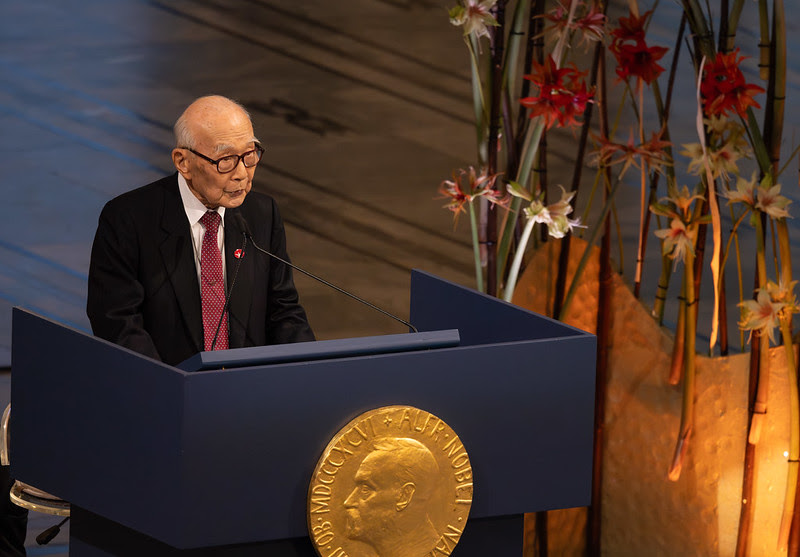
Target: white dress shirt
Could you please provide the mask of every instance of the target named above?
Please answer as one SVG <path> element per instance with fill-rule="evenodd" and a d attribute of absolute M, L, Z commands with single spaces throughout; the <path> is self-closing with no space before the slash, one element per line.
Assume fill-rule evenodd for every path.
<path fill-rule="evenodd" d="M 179 172 L 178 179 L 179 189 L 186 215 L 190 224 L 194 255 L 199 285 L 201 278 L 201 262 L 202 240 L 205 232 L 205 228 L 199 221 L 209 209 L 191 192 L 185 179 Z M 224 243 L 224 221 L 225 207 L 219 207 L 216 211 L 220 214 L 221 220 L 219 228 L 218 226 L 217 244 L 221 254 L 223 265 L 223 278 L 227 284 L 226 278 Z"/>

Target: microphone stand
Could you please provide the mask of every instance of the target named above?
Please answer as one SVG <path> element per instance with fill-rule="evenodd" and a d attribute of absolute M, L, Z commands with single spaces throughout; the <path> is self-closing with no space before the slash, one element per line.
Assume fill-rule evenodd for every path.
<path fill-rule="evenodd" d="M 237 213 L 234 218 L 240 226 L 245 237 L 245 243 L 249 239 L 250 243 L 259 251 L 270 257 L 331 288 L 395 320 L 410 328 L 415 333 L 419 332 L 415 326 L 408 322 L 369 302 L 325 280 L 260 247 L 254 240 L 247 224 L 243 217 Z"/>

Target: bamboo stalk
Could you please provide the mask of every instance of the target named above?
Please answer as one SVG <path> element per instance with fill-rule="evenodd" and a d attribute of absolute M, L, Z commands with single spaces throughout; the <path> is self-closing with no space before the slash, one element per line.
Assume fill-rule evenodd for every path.
<path fill-rule="evenodd" d="M 476 287 L 478 291 L 485 292 L 483 278 L 480 249 L 479 228 L 477 221 L 477 216 L 473 202 L 468 202 L 468 208 L 472 235 L 473 253 L 476 277 Z"/>
<path fill-rule="evenodd" d="M 595 415 L 594 422 L 595 432 L 593 458 L 592 502 L 588 524 L 589 554 L 594 557 L 602 555 L 601 533 L 602 529 L 602 491 L 603 469 L 602 459 L 605 434 L 605 411 L 608 376 L 611 317 L 610 309 L 612 294 L 612 272 L 610 260 L 611 246 L 611 231 L 610 220 L 606 218 L 600 253 L 599 300 L 598 304 L 597 335 L 598 344 L 596 364 Z"/>
<path fill-rule="evenodd" d="M 760 40 L 758 45 L 759 49 L 759 74 L 761 79 L 767 81 L 770 77 L 770 35 L 767 0 L 758 0 Z"/>
<path fill-rule="evenodd" d="M 768 395 L 768 359 L 769 339 L 766 334 L 761 334 L 759 339 L 761 355 L 760 359 L 758 384 L 755 403 L 753 407 L 749 436 L 749 442 L 755 446 L 759 443 L 764 417 L 767 411 Z M 755 219 L 756 229 L 757 264 L 758 283 L 762 288 L 767 284 L 765 249 L 764 226 L 764 214 Z"/>
<path fill-rule="evenodd" d="M 695 357 L 697 306 L 694 272 L 694 257 L 691 253 L 687 253 L 684 268 L 684 279 L 683 283 L 685 299 L 685 325 L 683 395 L 682 400 L 681 419 L 678 438 L 667 477 L 672 481 L 677 481 L 680 477 L 682 468 L 689 445 L 694 423 L 695 369 Z"/>
<path fill-rule="evenodd" d="M 734 0 L 734 4 L 731 10 L 728 18 L 727 31 L 727 42 L 724 51 L 727 52 L 733 50 L 735 43 L 736 30 L 738 26 L 739 19 L 744 5 L 744 0 Z"/>
<path fill-rule="evenodd" d="M 487 116 L 485 110 L 486 106 L 481 78 L 480 63 L 478 56 L 479 47 L 477 39 L 471 34 L 465 39 L 470 57 L 471 81 L 471 85 L 475 118 L 477 153 L 479 167 L 485 166 L 487 158 L 486 145 L 486 126 Z"/>
<path fill-rule="evenodd" d="M 795 556 L 800 555 L 800 497 L 795 496 L 795 500 L 792 523 L 788 543 L 788 555 Z M 800 384 L 798 384 L 800 374 L 797 367 L 795 367 L 795 382 L 796 388 L 800 390 Z M 800 491 L 800 472 L 798 475 L 796 491 Z M 795 423 L 800 422 L 800 417 L 795 417 Z"/>
<path fill-rule="evenodd" d="M 784 117 L 786 86 L 786 43 L 785 14 L 782 0 L 774 0 L 773 7 L 773 38 L 771 42 L 770 63 L 772 70 L 768 84 L 767 97 L 767 106 L 765 120 L 764 135 L 775 181 L 777 182 Z"/>
<path fill-rule="evenodd" d="M 787 484 L 777 546 L 780 551 L 787 550 L 793 519 L 798 478 L 798 464 L 800 460 L 800 405 L 798 401 L 797 369 L 795 362 L 791 328 L 791 316 L 784 316 L 781 320 L 781 329 L 786 355 L 786 367 L 789 378 L 790 424 L 790 443 L 787 458 L 788 463 L 787 470 Z"/>
<path fill-rule="evenodd" d="M 769 344 L 769 336 L 763 333 L 759 338 L 760 346 L 761 359 L 759 367 L 759 378 L 755 404 L 752 413 L 749 437 L 749 442 L 754 445 L 758 445 L 766 416 L 768 407 L 769 364 L 768 358 Z"/>
<path fill-rule="evenodd" d="M 488 147 L 487 146 L 487 169 L 488 175 L 493 175 L 497 173 L 497 152 L 501 101 L 503 97 L 502 92 L 504 77 L 503 63 L 504 53 L 504 39 L 505 5 L 507 0 L 500 0 L 494 7 L 497 26 L 493 28 L 491 46 L 491 82 Z M 485 246 L 486 258 L 486 291 L 489 295 L 496 296 L 497 292 L 497 256 L 496 252 L 497 236 L 497 212 L 493 204 L 485 204 L 487 213 L 485 234 L 486 242 Z"/>
<path fill-rule="evenodd" d="M 747 441 L 745 447 L 740 515 L 737 536 L 737 542 L 735 552 L 735 557 L 748 557 L 749 541 L 754 509 L 753 493 L 755 460 L 755 445 Z M 759 332 L 754 330 L 755 341 L 751 345 L 748 388 L 748 409 L 751 414 L 754 406 L 759 374 L 760 351 Z M 748 421 L 748 439 L 750 423 Z"/>
<path fill-rule="evenodd" d="M 548 557 L 549 551 L 548 528 L 548 520 L 547 511 L 540 511 L 535 513 L 535 525 L 538 553 L 538 557 Z"/>
<path fill-rule="evenodd" d="M 672 97 L 680 51 L 687 20 L 686 13 L 682 14 L 674 49 L 674 54 L 669 72 L 666 101 L 662 103 L 662 98 L 658 81 L 654 80 L 652 86 L 656 108 L 659 113 L 663 132 L 661 137 L 666 141 L 670 141 L 669 120 L 671 109 Z M 663 314 L 667 292 L 671 278 L 671 262 L 668 257 L 662 256 L 661 272 L 657 285 L 652 314 L 660 325 L 663 324 Z M 675 174 L 673 165 L 667 165 L 666 170 L 667 189 L 669 194 L 675 191 Z M 656 174 L 651 184 L 651 204 L 656 196 L 658 174 Z M 668 154 L 670 161 L 674 161 L 672 148 L 669 144 L 665 149 Z M 650 214 L 648 211 L 645 231 L 649 230 L 649 220 Z M 645 236 L 645 250 L 646 246 L 647 236 Z"/>
<path fill-rule="evenodd" d="M 714 48 L 713 35 L 706 20 L 702 7 L 698 0 L 681 0 L 684 7 L 684 12 L 687 16 L 693 36 L 699 52 L 698 59 L 705 55 L 708 59 L 713 59 L 715 52 Z"/>
<path fill-rule="evenodd" d="M 597 341 L 596 373 L 592 483 L 592 497 L 587 524 L 587 536 L 588 554 L 594 557 L 600 557 L 602 553 L 601 535 L 602 529 L 602 504 L 603 452 L 605 436 L 605 411 L 608 375 L 611 320 L 611 286 L 613 277 L 610 260 L 611 248 L 611 220 L 607 218 L 602 223 L 603 235 L 600 253 L 600 267 L 598 285 Z M 601 101 L 599 115 L 601 133 L 606 138 L 608 133 L 608 118 L 605 100 L 607 93 L 605 75 L 605 56 L 602 52 L 599 61 L 599 94 Z M 610 178 L 610 170 L 606 167 L 602 173 L 606 206 L 614 196 L 609 190 Z M 586 252 L 590 251 L 592 245 L 588 245 Z"/>
<path fill-rule="evenodd" d="M 507 46 L 505 53 L 505 58 L 502 64 L 503 70 L 502 78 L 503 88 L 505 91 L 516 90 L 516 86 L 519 79 L 518 63 L 518 59 L 522 41 L 525 35 L 526 17 L 526 7 L 530 4 L 523 0 L 518 0 L 516 5 L 508 35 Z"/>
<path fill-rule="evenodd" d="M 542 193 L 542 202 L 547 206 L 550 202 L 547 158 L 548 148 L 548 132 L 546 128 L 542 133 L 534 171 L 536 177 L 534 181 L 536 185 L 536 191 Z M 539 242 L 546 243 L 548 236 L 548 231 L 547 227 L 540 227 L 540 234 L 538 238 L 534 236 L 534 247 L 539 247 Z M 524 244 L 520 241 L 519 245 L 524 247 Z"/>
<path fill-rule="evenodd" d="M 487 158 L 486 127 L 487 116 L 485 110 L 485 101 L 481 77 L 480 62 L 478 57 L 479 47 L 478 39 L 472 33 L 464 38 L 469 52 L 471 75 L 471 85 L 475 118 L 476 140 L 476 150 L 480 168 L 485 167 Z M 485 239 L 486 228 L 485 219 L 476 217 L 474 213 L 474 208 L 470 202 L 470 219 L 476 280 L 476 288 L 480 291 L 484 292 L 482 264 L 483 259 L 480 248 L 481 244 Z"/>
<path fill-rule="evenodd" d="M 730 34 L 729 29 L 729 4 L 728 0 L 720 0 L 719 30 L 717 47 L 719 52 L 727 52 L 727 41 Z"/>
<path fill-rule="evenodd" d="M 540 50 L 544 47 L 542 40 L 539 36 L 541 32 L 542 18 L 537 16 L 542 11 L 544 2 L 537 2 L 537 0 L 531 0 L 531 5 L 528 15 L 528 26 L 526 38 L 526 45 L 523 66 L 525 70 L 531 68 L 534 55 L 534 50 Z M 518 169 L 520 153 L 522 152 L 524 138 L 530 121 L 524 110 L 519 110 L 517 118 L 516 130 L 513 136 L 513 140 L 517 155 L 516 157 L 517 161 L 515 166 L 508 168 L 509 175 L 515 175 Z M 531 82 L 523 79 L 521 83 L 519 98 L 529 97 Z M 510 136 L 507 141 L 512 141 Z M 521 4 L 524 0 L 518 0 Z"/>
<path fill-rule="evenodd" d="M 725 269 L 723 264 L 720 273 L 719 311 L 720 333 L 719 337 L 720 353 L 721 356 L 727 356 L 729 352 L 729 344 L 727 320 L 727 290 L 725 280 Z"/>
<path fill-rule="evenodd" d="M 741 252 L 741 248 L 738 235 L 737 226 L 734 226 L 734 228 L 731 232 L 731 237 L 733 238 L 736 257 L 737 285 L 738 289 L 738 299 L 740 305 L 744 300 L 744 288 L 742 262 Z M 739 341 L 740 347 L 744 350 L 745 343 L 744 338 L 744 331 L 740 329 L 739 332 Z M 747 213 L 743 213 L 736 225 L 743 220 L 746 214 Z M 731 217 L 733 219 L 734 212 L 732 207 L 730 207 Z"/>
<path fill-rule="evenodd" d="M 795 557 L 800 555 L 800 497 L 795 496 L 793 514 L 787 549 L 787 555 Z M 800 390 L 800 378 L 800 374 L 797 367 L 795 367 L 795 389 Z M 800 472 L 798 472 L 798 484 L 800 484 Z M 796 422 L 800 421 L 800 416 L 795 419 Z M 800 485 L 795 492 L 800 491 Z"/>
<path fill-rule="evenodd" d="M 637 254 L 634 283 L 634 295 L 638 300 L 640 289 L 644 257 L 645 233 L 646 235 L 645 226 L 646 214 L 648 210 L 646 201 L 647 183 L 647 166 L 642 159 L 640 167 L 640 211 L 639 232 Z M 637 78 L 637 97 L 639 102 L 640 110 L 638 125 L 639 140 L 640 144 L 644 144 L 644 109 L 643 92 L 644 84 L 642 78 Z"/>
<path fill-rule="evenodd" d="M 661 272 L 657 284 L 652 313 L 659 325 L 663 325 L 663 318 L 668 289 L 672 272 L 672 263 L 668 256 L 662 254 L 661 263 Z M 677 340 L 677 332 L 676 337 Z"/>
<path fill-rule="evenodd" d="M 668 380 L 668 384 L 675 386 L 679 384 L 683 376 L 686 332 L 685 333 L 686 313 L 686 302 L 685 294 L 681 294 L 679 302 L 679 308 L 678 315 L 674 337 L 673 349 Z"/>
<path fill-rule="evenodd" d="M 585 109 L 578 146 L 578 151 L 574 168 L 570 191 L 575 192 L 573 200 L 573 206 L 577 204 L 578 194 L 580 187 L 583 165 L 593 113 L 592 102 Z M 568 265 L 571 246 L 571 235 L 567 235 L 562 240 L 555 289 L 553 315 L 560 315 L 567 278 Z M 603 52 L 602 43 L 598 42 L 595 47 L 590 75 L 590 83 L 596 83 L 600 62 L 600 57 Z M 605 9 L 608 4 L 603 4 Z"/>
<path fill-rule="evenodd" d="M 786 81 L 786 37 L 784 4 L 782 0 L 773 0 L 772 36 L 769 61 L 771 70 L 767 93 L 768 105 L 764 135 L 767 141 L 773 175 L 776 181 L 780 158 L 780 147 L 783 129 Z M 783 341 L 786 352 L 786 365 L 789 376 L 790 396 L 790 443 L 788 459 L 786 491 L 777 547 L 782 550 L 788 547 L 793 528 L 796 498 L 800 480 L 798 472 L 798 460 L 800 460 L 800 401 L 798 397 L 797 371 L 792 340 L 791 316 L 784 315 L 781 321 Z M 781 264 L 780 275 L 783 286 L 788 289 L 792 283 L 791 253 L 788 226 L 785 218 L 776 221 Z M 795 525 L 795 538 L 799 534 Z"/>

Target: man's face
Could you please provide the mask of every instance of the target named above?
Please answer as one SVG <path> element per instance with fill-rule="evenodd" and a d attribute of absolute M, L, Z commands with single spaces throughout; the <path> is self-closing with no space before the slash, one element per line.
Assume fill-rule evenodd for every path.
<path fill-rule="evenodd" d="M 355 475 L 355 487 L 344 503 L 347 513 L 346 534 L 349 538 L 368 542 L 374 536 L 380 538 L 381 532 L 390 527 L 397 514 L 397 505 L 399 490 L 397 482 L 392 480 L 391 466 L 386 466 L 386 455 L 369 455 L 364 460 Z"/>
<path fill-rule="evenodd" d="M 203 204 L 210 208 L 222 207 L 233 208 L 240 206 L 252 187 L 252 182 L 256 167 L 246 168 L 241 160 L 231 172 L 219 173 L 216 166 L 186 149 L 176 149 L 173 153 L 173 159 L 178 169 L 184 176 L 190 189 Z M 233 110 L 228 114 L 224 114 L 198 127 L 195 135 L 197 140 L 196 151 L 214 160 L 230 155 L 240 155 L 255 148 L 255 139 L 252 126 L 247 116 L 238 111 Z"/>

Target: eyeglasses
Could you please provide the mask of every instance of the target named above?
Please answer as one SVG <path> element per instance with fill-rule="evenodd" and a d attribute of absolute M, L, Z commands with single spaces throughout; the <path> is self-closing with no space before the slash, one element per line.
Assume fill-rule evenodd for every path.
<path fill-rule="evenodd" d="M 246 168 L 250 168 L 256 166 L 259 162 L 264 152 L 264 148 L 257 144 L 254 149 L 246 152 L 240 155 L 231 155 L 220 158 L 216 160 L 210 158 L 188 147 L 186 149 L 205 160 L 211 164 L 215 165 L 219 173 L 231 173 L 237 166 L 241 160 Z"/>

